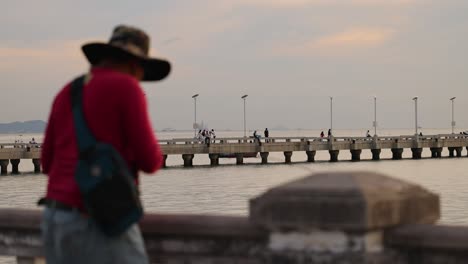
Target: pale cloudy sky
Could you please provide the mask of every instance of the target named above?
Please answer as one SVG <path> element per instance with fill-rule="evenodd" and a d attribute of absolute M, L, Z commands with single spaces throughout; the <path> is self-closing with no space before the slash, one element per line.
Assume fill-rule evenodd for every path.
<path fill-rule="evenodd" d="M 95 40 L 107 40 L 113 27 L 121 22 L 146 29 L 152 39 L 153 54 L 160 54 L 173 62 L 173 72 L 165 82 L 143 84 L 149 101 L 152 120 L 156 128 L 190 129 L 193 121 L 193 94 L 198 93 L 198 120 L 203 120 L 215 129 L 242 129 L 242 94 L 249 94 L 247 101 L 248 128 L 277 127 L 325 129 L 329 127 L 329 95 L 334 97 L 334 128 L 370 128 L 373 120 L 373 96 L 378 96 L 379 126 L 386 128 L 413 128 L 414 112 L 413 96 L 419 96 L 419 121 L 422 128 L 450 128 L 451 110 L 449 97 L 456 96 L 456 118 L 458 127 L 468 128 L 468 118 L 464 115 L 468 110 L 468 51 L 468 1 L 464 0 L 190 0 L 128 1 L 15 0 L 3 2 L 0 12 L 0 90 L 1 122 L 37 119 L 46 120 L 53 97 L 66 81 L 87 70 L 88 66 L 80 50 L 82 43 Z"/>

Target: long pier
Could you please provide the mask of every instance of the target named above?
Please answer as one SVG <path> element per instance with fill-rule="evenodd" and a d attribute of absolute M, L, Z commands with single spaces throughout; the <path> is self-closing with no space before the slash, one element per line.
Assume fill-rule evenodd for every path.
<path fill-rule="evenodd" d="M 183 139 L 161 140 L 160 142 L 165 160 L 168 155 L 182 155 L 183 162 L 186 167 L 193 166 L 193 159 L 195 154 L 208 154 L 209 156 L 211 165 L 215 166 L 219 164 L 219 158 L 225 155 L 231 155 L 235 157 L 238 165 L 243 164 L 244 156 L 254 153 L 260 153 L 261 163 L 268 164 L 268 157 L 270 152 L 283 152 L 285 163 L 291 163 L 291 158 L 294 152 L 305 152 L 307 156 L 307 162 L 315 162 L 316 151 L 328 151 L 330 156 L 330 161 L 335 162 L 339 160 L 339 155 L 340 151 L 350 151 L 352 161 L 359 161 L 363 150 L 370 150 L 372 154 L 372 160 L 380 160 L 380 154 L 382 149 L 390 149 L 392 153 L 392 159 L 401 160 L 404 149 L 411 149 L 413 159 L 421 159 L 423 148 L 428 148 L 431 152 L 431 157 L 436 158 L 441 158 L 443 148 L 448 148 L 450 157 L 461 157 L 463 148 L 468 148 L 468 135 L 458 134 L 440 134 L 434 135 L 418 136 L 420 135 L 373 137 L 332 137 L 323 138 L 317 137 L 281 137 L 263 138 L 259 140 L 252 138 L 221 138 L 213 140 L 208 144 L 192 138 Z"/>
<path fill-rule="evenodd" d="M 388 149 L 392 151 L 392 159 L 400 160 L 405 149 L 410 149 L 413 159 L 421 159 L 424 148 L 431 150 L 431 158 L 441 158 L 443 148 L 448 148 L 449 157 L 461 157 L 464 148 L 468 149 L 468 135 L 458 134 L 440 134 L 438 135 L 413 135 L 373 137 L 327 137 L 323 138 L 317 137 L 275 137 L 258 139 L 241 137 L 235 138 L 221 138 L 211 139 L 208 143 L 192 138 L 187 138 L 164 140 L 159 141 L 163 153 L 165 166 L 168 155 L 181 155 L 185 167 L 192 167 L 195 154 L 208 154 L 212 166 L 219 165 L 219 159 L 226 156 L 234 157 L 238 165 L 242 165 L 245 157 L 260 154 L 262 164 L 268 164 L 268 157 L 270 152 L 284 152 L 284 163 L 291 163 L 291 158 L 294 152 L 305 152 L 307 156 L 307 162 L 314 162 L 317 151 L 328 151 L 330 161 L 335 162 L 339 160 L 340 151 L 350 151 L 352 161 L 360 161 L 362 150 L 370 150 L 372 154 L 372 160 L 380 160 L 381 150 Z M 41 171 L 40 164 L 41 144 L 9 143 L 11 144 L 0 144 L 0 174 L 7 174 L 9 165 L 11 162 L 13 175 L 19 173 L 19 164 L 22 159 L 31 159 L 34 166 L 34 170 L 37 174 Z"/>

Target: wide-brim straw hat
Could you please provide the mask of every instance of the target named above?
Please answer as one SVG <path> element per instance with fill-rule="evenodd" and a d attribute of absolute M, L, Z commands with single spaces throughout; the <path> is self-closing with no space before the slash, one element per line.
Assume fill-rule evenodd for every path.
<path fill-rule="evenodd" d="M 158 81 L 163 79 L 168 76 L 171 70 L 171 66 L 170 62 L 162 58 L 150 57 L 149 54 L 150 39 L 146 33 L 138 28 L 122 25 L 115 27 L 108 43 L 97 42 L 87 43 L 82 46 L 82 50 L 91 65 L 96 65 L 104 58 L 123 58 L 121 57 L 133 58 L 139 61 L 144 70 L 144 76 L 142 81 Z"/>

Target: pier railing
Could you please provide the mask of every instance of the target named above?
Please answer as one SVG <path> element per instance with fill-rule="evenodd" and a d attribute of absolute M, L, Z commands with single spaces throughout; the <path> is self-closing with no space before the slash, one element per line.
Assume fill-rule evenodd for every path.
<path fill-rule="evenodd" d="M 283 152 L 285 163 L 291 163 L 293 153 L 300 151 L 305 152 L 307 156 L 307 162 L 315 162 L 316 151 L 329 151 L 330 161 L 338 161 L 340 151 L 349 150 L 351 154 L 351 161 L 359 161 L 363 150 L 371 150 L 373 160 L 379 160 L 381 151 L 387 149 L 392 151 L 392 159 L 402 159 L 404 149 L 411 149 L 413 159 L 421 159 L 423 149 L 429 149 L 433 158 L 441 158 L 443 149 L 447 147 L 450 157 L 461 157 L 463 148 L 468 148 L 468 135 L 460 134 L 440 134 L 438 135 L 411 135 L 372 137 L 273 137 L 257 139 L 252 137 L 244 137 L 218 138 L 206 140 L 201 140 L 194 138 L 184 138 L 164 140 L 160 140 L 160 146 L 166 162 L 168 155 L 181 155 L 185 167 L 193 166 L 194 155 L 203 154 L 208 154 L 212 166 L 219 165 L 219 159 L 225 157 L 236 158 L 236 164 L 242 165 L 245 157 L 255 157 L 260 154 L 262 164 L 267 164 L 269 152 Z M 34 165 L 34 172 L 40 172 L 40 157 L 42 144 L 32 144 L 16 143 L 8 144 L 2 143 L 0 147 L 0 162 L 1 174 L 7 174 L 10 162 L 12 166 L 11 172 L 14 174 L 19 173 L 19 164 L 21 159 L 31 159 Z"/>
<path fill-rule="evenodd" d="M 183 215 L 171 214 L 147 214 L 140 224 L 148 253 L 152 262 L 161 264 L 170 263 L 219 263 L 223 264 L 244 263 L 250 264 L 271 263 L 285 263 L 294 264 L 315 263 L 328 264 L 334 263 L 415 264 L 468 263 L 468 227 L 436 225 L 440 213 L 439 196 L 419 186 L 379 174 L 366 172 L 320 173 L 273 188 L 250 200 L 250 212 L 248 216 Z M 40 210 L 0 209 L 0 255 L 17 257 L 18 263 L 31 263 L 44 256 L 39 227 L 41 214 Z"/>

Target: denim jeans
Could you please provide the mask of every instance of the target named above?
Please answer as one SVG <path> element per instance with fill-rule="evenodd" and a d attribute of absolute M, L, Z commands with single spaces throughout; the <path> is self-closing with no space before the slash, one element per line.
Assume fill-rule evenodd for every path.
<path fill-rule="evenodd" d="M 103 234 L 92 221 L 77 211 L 68 211 L 46 208 L 44 212 L 41 226 L 46 260 L 48 264 L 72 264 L 76 263 L 123 264 L 131 263 L 138 264 L 148 264 L 148 258 L 146 254 L 144 243 L 138 225 L 135 224 L 124 233 L 115 237 L 109 237 Z"/>

